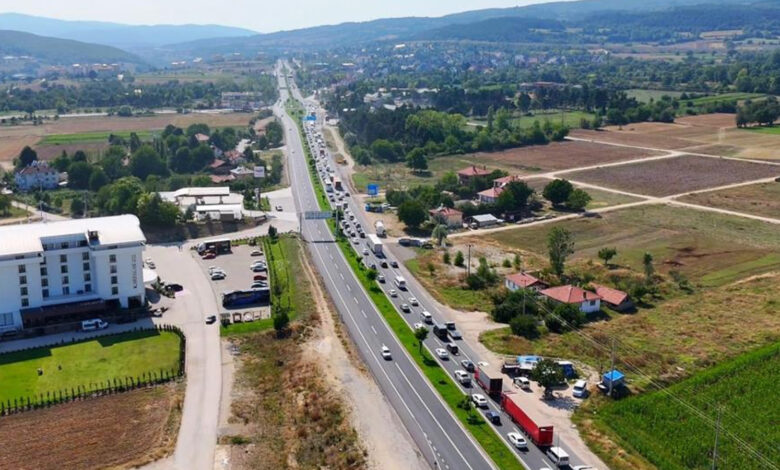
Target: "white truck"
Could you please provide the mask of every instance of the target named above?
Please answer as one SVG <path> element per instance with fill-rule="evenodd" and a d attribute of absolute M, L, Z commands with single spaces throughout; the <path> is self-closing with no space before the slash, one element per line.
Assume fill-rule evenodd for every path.
<path fill-rule="evenodd" d="M 383 244 L 377 235 L 373 234 L 367 234 L 366 245 L 375 255 L 379 256 L 383 256 Z"/>
<path fill-rule="evenodd" d="M 375 227 L 376 235 L 380 237 L 386 237 L 386 230 L 384 225 L 382 221 L 380 220 L 379 220 L 375 222 Z"/>

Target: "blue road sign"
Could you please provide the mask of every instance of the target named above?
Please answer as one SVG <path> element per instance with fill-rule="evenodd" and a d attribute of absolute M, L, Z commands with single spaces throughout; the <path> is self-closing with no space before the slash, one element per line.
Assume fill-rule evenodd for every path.
<path fill-rule="evenodd" d="M 368 195 L 373 196 L 374 196 L 378 195 L 379 191 L 379 185 L 375 184 L 368 184 L 367 187 L 367 191 Z"/>

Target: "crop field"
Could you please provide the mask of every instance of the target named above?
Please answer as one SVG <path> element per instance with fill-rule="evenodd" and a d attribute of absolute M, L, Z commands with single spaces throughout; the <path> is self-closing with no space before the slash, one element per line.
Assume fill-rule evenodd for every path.
<path fill-rule="evenodd" d="M 612 429 L 632 449 L 640 453 L 659 468 L 672 469 L 709 468 L 712 464 L 711 456 L 715 438 L 715 424 L 721 414 L 721 431 L 718 441 L 718 468 L 739 469 L 770 469 L 780 462 L 780 449 L 777 445 L 780 440 L 780 407 L 772 405 L 772 396 L 777 396 L 776 389 L 780 374 L 780 343 L 746 354 L 702 372 L 661 392 L 656 392 L 615 402 L 601 408 L 596 419 L 604 426 Z M 688 405 L 695 407 L 701 415 L 693 413 Z M 748 451 L 746 445 L 759 454 L 761 458 Z"/>
<path fill-rule="evenodd" d="M 580 171 L 565 174 L 573 180 L 609 187 L 633 193 L 654 196 L 666 196 L 776 176 L 780 176 L 780 166 L 728 159 L 684 155 L 684 156 L 610 167 Z"/>
<path fill-rule="evenodd" d="M 772 135 L 780 135 L 780 126 L 773 126 L 771 127 L 762 126 L 758 127 L 750 127 L 745 130 L 753 132 Z"/>
<path fill-rule="evenodd" d="M 113 134 L 123 138 L 129 138 L 132 131 L 117 131 L 113 132 L 104 131 L 88 132 L 70 134 L 52 134 L 44 136 L 37 144 L 43 146 L 66 145 L 77 143 L 92 143 L 107 142 L 110 135 Z M 151 139 L 155 133 L 151 131 L 136 131 L 136 135 L 143 140 Z"/>
<path fill-rule="evenodd" d="M 183 387 L 180 383 L 161 386 L 64 404 L 0 418 L 0 439 L 3 443 L 3 450 L 0 454 L 0 469 L 26 469 L 57 470 L 65 468 L 93 469 L 104 468 L 127 468 L 140 466 L 169 454 L 173 451 L 178 430 L 183 396 Z"/>
<path fill-rule="evenodd" d="M 88 388 L 91 384 L 116 378 L 137 377 L 146 372 L 178 371 L 180 338 L 172 332 L 142 331 L 109 336 L 79 343 L 4 354 L 0 356 L 0 402 L 47 392 L 53 392 L 83 386 Z M 42 369 L 42 375 L 38 375 L 37 369 Z"/>
<path fill-rule="evenodd" d="M 626 91 L 629 98 L 634 98 L 641 102 L 646 103 L 650 102 L 651 99 L 656 101 L 662 98 L 663 96 L 678 97 L 682 94 L 682 92 L 662 90 L 638 89 L 630 89 Z"/>
<path fill-rule="evenodd" d="M 749 99 L 754 99 L 766 96 L 758 93 L 750 93 L 734 92 L 732 93 L 727 93 L 697 98 L 690 100 L 693 104 L 697 106 L 710 103 L 725 101 L 743 101 Z"/>
<path fill-rule="evenodd" d="M 615 247 L 619 253 L 613 262 L 642 272 L 642 255 L 646 252 L 653 254 L 657 271 L 678 270 L 695 282 L 710 286 L 723 285 L 747 276 L 760 274 L 780 269 L 780 232 L 774 224 L 692 209 L 659 205 L 650 205 L 630 208 L 603 214 L 602 218 L 577 219 L 562 221 L 554 224 L 568 229 L 572 233 L 575 243 L 574 259 L 597 259 L 597 251 L 604 247 Z M 546 238 L 551 225 L 525 227 L 489 234 L 486 241 L 496 241 L 507 247 L 507 251 L 519 248 L 547 258 Z"/>
<path fill-rule="evenodd" d="M 661 128 L 655 129 L 661 126 L 676 126 L 673 124 L 651 123 L 640 123 L 624 126 L 622 130 L 610 127 L 600 131 L 586 130 L 571 130 L 570 135 L 574 137 L 591 140 L 598 142 L 605 142 L 615 144 L 669 150 L 679 149 L 695 145 L 695 143 L 682 139 L 669 137 L 668 135 L 661 134 Z M 653 125 L 653 132 L 649 132 L 648 125 Z"/>
<path fill-rule="evenodd" d="M 87 142 L 79 142 L 67 144 L 39 145 L 35 146 L 35 150 L 38 156 L 39 160 L 51 160 L 62 154 L 63 151 L 67 152 L 69 155 L 73 155 L 77 151 L 83 151 L 88 155 L 96 155 L 108 149 L 109 145 L 106 137 L 106 140 Z"/>
<path fill-rule="evenodd" d="M 692 194 L 681 198 L 681 201 L 713 207 L 727 209 L 762 216 L 780 218 L 780 183 L 776 182 L 742 186 L 725 190 Z"/>

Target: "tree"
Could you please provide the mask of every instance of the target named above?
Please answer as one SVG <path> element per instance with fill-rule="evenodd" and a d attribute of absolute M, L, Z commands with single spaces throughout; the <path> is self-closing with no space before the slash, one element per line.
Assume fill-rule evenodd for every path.
<path fill-rule="evenodd" d="M 137 177 L 125 177 L 119 179 L 114 183 L 103 187 L 98 193 L 98 206 L 105 212 L 109 214 L 120 214 L 131 213 L 135 214 L 137 210 L 137 203 L 139 198 L 144 192 L 144 188 L 142 183 Z"/>
<path fill-rule="evenodd" d="M 542 359 L 535 366 L 530 375 L 531 379 L 535 381 L 544 388 L 544 394 L 545 398 L 551 397 L 552 387 L 563 383 L 565 379 L 562 368 L 555 362 L 549 359 Z"/>
<path fill-rule="evenodd" d="M 514 317 L 510 322 L 510 328 L 513 334 L 529 339 L 533 339 L 539 337 L 539 333 L 536 316 L 528 315 L 522 315 L 522 314 Z"/>
<path fill-rule="evenodd" d="M 414 335 L 417 340 L 420 354 L 422 354 L 422 349 L 424 341 L 428 338 L 429 331 L 426 327 L 422 326 L 414 330 Z"/>
<path fill-rule="evenodd" d="M 548 238 L 547 243 L 550 263 L 553 270 L 560 278 L 564 274 L 565 262 L 568 256 L 574 253 L 574 242 L 571 233 L 563 227 L 553 227 L 548 234 Z"/>
<path fill-rule="evenodd" d="M 646 280 L 649 284 L 651 282 L 655 271 L 653 264 L 653 256 L 648 252 L 646 252 L 643 257 L 643 266 Z"/>
<path fill-rule="evenodd" d="M 432 238 L 436 239 L 439 246 L 443 246 L 445 240 L 448 234 L 448 230 L 447 226 L 443 224 L 439 224 L 433 229 L 432 234 Z"/>
<path fill-rule="evenodd" d="M 268 230 L 268 235 L 271 240 L 276 240 L 278 232 L 275 226 L 271 225 L 269 225 Z"/>
<path fill-rule="evenodd" d="M 451 264 L 451 257 L 449 252 L 445 251 L 443 255 L 443 263 L 448 265 Z"/>
<path fill-rule="evenodd" d="M 367 277 L 370 281 L 374 281 L 377 279 L 378 275 L 378 274 L 377 270 L 372 268 L 367 271 Z"/>
<path fill-rule="evenodd" d="M 418 228 L 426 219 L 427 215 L 421 203 L 415 200 L 407 200 L 398 206 L 397 214 L 399 219 L 410 228 Z"/>
<path fill-rule="evenodd" d="M 458 267 L 463 267 L 464 265 L 464 257 L 463 253 L 459 249 L 456 253 L 454 261 L 454 265 Z"/>
<path fill-rule="evenodd" d="M 200 168 L 193 168 L 193 163 L 190 150 L 187 146 L 181 147 L 169 158 L 169 165 L 172 170 L 178 173 L 184 173 L 196 170 Z"/>
<path fill-rule="evenodd" d="M 570 182 L 564 179 L 556 179 L 547 184 L 543 190 L 543 197 L 548 200 L 554 205 L 557 206 L 562 204 L 567 201 L 574 188 Z"/>
<path fill-rule="evenodd" d="M 569 195 L 566 201 L 566 205 L 569 209 L 577 211 L 583 210 L 590 203 L 592 199 L 588 193 L 582 189 L 577 188 L 572 191 Z"/>
<path fill-rule="evenodd" d="M 604 266 L 608 266 L 611 259 L 617 255 L 617 250 L 613 247 L 606 247 L 601 249 L 600 249 L 598 253 L 598 257 L 604 261 Z"/>
<path fill-rule="evenodd" d="M 77 197 L 73 199 L 72 198 L 70 206 L 70 211 L 72 215 L 83 215 L 85 209 L 85 205 L 82 199 Z"/>
<path fill-rule="evenodd" d="M 34 161 L 38 160 L 37 152 L 30 147 L 26 145 L 22 150 L 19 155 L 19 166 L 24 167 L 28 166 Z"/>
<path fill-rule="evenodd" d="M 159 193 L 144 193 L 138 199 L 136 212 L 141 223 L 147 226 L 167 227 L 175 225 L 180 217 L 180 213 L 179 209 L 175 204 L 162 200 Z"/>
<path fill-rule="evenodd" d="M 527 205 L 529 197 L 534 193 L 533 189 L 528 186 L 526 182 L 522 181 L 512 181 L 507 184 L 504 187 L 498 198 L 497 205 L 498 210 L 504 212 L 515 211 L 524 209 Z"/>
<path fill-rule="evenodd" d="M 571 329 L 575 329 L 584 324 L 586 319 L 584 314 L 576 304 L 562 304 L 556 305 L 553 311 L 552 315 L 562 322 L 562 330 L 557 332 L 567 331 Z"/>
<path fill-rule="evenodd" d="M 286 330 L 289 324 L 290 320 L 286 308 L 282 307 L 278 307 L 276 312 L 273 316 L 273 325 L 278 337 L 282 336 Z"/>
<path fill-rule="evenodd" d="M 68 187 L 81 190 L 89 188 L 89 180 L 92 173 L 92 168 L 89 163 L 82 161 L 77 161 L 70 164 L 68 171 Z"/>
<path fill-rule="evenodd" d="M 1 212 L 3 216 L 8 216 L 10 212 L 10 210 L 12 206 L 12 201 L 9 195 L 0 195 L 0 212 Z"/>
<path fill-rule="evenodd" d="M 95 192 L 99 191 L 103 186 L 107 185 L 110 181 L 108 177 L 103 169 L 99 167 L 92 167 L 92 170 L 89 179 L 88 183 L 89 189 Z"/>
<path fill-rule="evenodd" d="M 149 145 L 143 145 L 131 155 L 129 166 L 131 174 L 143 180 L 153 174 L 163 176 L 168 176 L 168 171 L 165 164 L 155 149 Z"/>
<path fill-rule="evenodd" d="M 428 165 L 425 153 L 423 149 L 419 148 L 415 148 L 407 154 L 406 159 L 406 166 L 410 168 L 415 172 L 423 171 L 428 169 Z"/>

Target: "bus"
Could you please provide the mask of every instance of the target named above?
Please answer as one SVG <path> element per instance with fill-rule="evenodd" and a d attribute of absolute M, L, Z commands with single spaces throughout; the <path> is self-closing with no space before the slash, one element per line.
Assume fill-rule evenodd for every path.
<path fill-rule="evenodd" d="M 261 288 L 259 289 L 240 290 L 225 292 L 222 295 L 222 306 L 226 308 L 246 306 L 263 302 L 268 302 L 270 299 L 270 288 Z"/>

